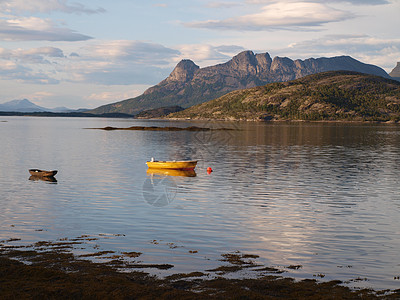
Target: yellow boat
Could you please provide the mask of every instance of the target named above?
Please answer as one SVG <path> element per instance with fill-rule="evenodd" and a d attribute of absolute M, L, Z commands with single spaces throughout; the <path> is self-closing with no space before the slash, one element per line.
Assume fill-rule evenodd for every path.
<path fill-rule="evenodd" d="M 156 161 L 152 159 L 151 161 L 147 161 L 146 164 L 147 164 L 149 168 L 160 169 L 165 169 L 186 170 L 194 170 L 197 164 L 197 161 Z"/>

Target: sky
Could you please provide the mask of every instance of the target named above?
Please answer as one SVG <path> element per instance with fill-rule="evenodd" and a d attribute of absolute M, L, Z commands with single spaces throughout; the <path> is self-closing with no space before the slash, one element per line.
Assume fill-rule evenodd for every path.
<path fill-rule="evenodd" d="M 302 1 L 238 0 L 229 1 L 197 0 L 142 1 L 136 0 L 0 0 L 0 103 L 18 99 L 27 99 L 43 107 L 92 108 L 138 96 L 149 87 L 157 84 L 168 76 L 181 59 L 190 59 L 201 67 L 224 63 L 243 50 L 251 50 L 255 53 L 268 53 L 273 57 L 277 56 L 301 59 L 347 55 L 366 63 L 377 65 L 389 73 L 400 60 L 400 0 L 328 0 L 324 1 L 306 0 Z"/>

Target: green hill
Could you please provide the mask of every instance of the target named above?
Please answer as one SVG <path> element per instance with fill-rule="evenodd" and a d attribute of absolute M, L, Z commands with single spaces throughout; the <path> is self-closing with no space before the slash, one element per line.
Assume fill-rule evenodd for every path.
<path fill-rule="evenodd" d="M 400 82 L 382 77 L 347 71 L 332 71 L 307 76 L 293 81 L 268 84 L 264 86 L 232 92 L 217 99 L 191 107 L 183 111 L 172 114 L 167 117 L 171 118 L 202 119 L 237 120 L 308 120 L 312 121 L 321 120 L 373 121 L 400 121 Z"/>

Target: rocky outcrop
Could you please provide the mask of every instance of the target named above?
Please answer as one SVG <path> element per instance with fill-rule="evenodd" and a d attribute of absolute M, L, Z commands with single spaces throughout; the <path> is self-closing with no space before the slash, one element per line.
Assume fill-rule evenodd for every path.
<path fill-rule="evenodd" d="M 144 110 L 177 105 L 185 108 L 214 99 L 232 91 L 264 85 L 268 83 L 289 81 L 312 74 L 328 71 L 344 70 L 376 75 L 389 78 L 388 74 L 382 69 L 376 66 L 362 63 L 348 56 L 343 56 L 328 58 L 312 58 L 304 60 L 295 60 L 285 57 L 276 57 L 272 59 L 268 53 L 255 54 L 251 51 L 244 51 L 235 56 L 228 62 L 200 69 L 192 60 L 182 60 L 165 80 L 145 91 L 143 95 L 134 98 L 103 106 L 91 111 L 93 113 L 100 113 L 119 112 L 131 114 L 136 114 Z"/>
<path fill-rule="evenodd" d="M 161 90 L 162 93 L 167 94 L 172 92 L 176 90 L 182 89 L 185 85 L 193 79 L 194 75 L 200 68 L 200 67 L 196 65 L 193 61 L 187 59 L 180 61 L 168 77 L 157 85 L 148 89 L 144 93 L 144 95 L 149 95 L 153 93 Z M 150 109 L 154 109 L 151 106 Z"/>
<path fill-rule="evenodd" d="M 398 61 L 396 67 L 388 74 L 394 79 L 400 81 L 400 61 L 399 63 Z"/>
<path fill-rule="evenodd" d="M 193 79 L 193 77 L 195 73 L 200 67 L 196 65 L 193 61 L 189 60 L 181 60 L 166 80 L 166 82 L 178 81 L 183 82 L 187 82 Z"/>

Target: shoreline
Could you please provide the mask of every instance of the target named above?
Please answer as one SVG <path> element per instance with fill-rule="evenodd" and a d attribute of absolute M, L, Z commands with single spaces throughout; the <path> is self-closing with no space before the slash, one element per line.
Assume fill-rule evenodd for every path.
<path fill-rule="evenodd" d="M 199 122 L 199 121 L 206 122 L 240 122 L 266 123 L 264 124 L 272 123 L 270 124 L 279 123 L 332 123 L 355 124 L 388 124 L 395 125 L 400 124 L 400 121 L 391 121 L 393 120 L 385 121 L 380 121 L 364 120 L 366 121 L 358 120 L 305 120 L 289 119 L 291 120 L 277 119 L 266 120 L 260 119 L 243 119 L 227 118 L 223 119 L 207 118 L 170 118 L 164 117 L 166 118 L 152 119 L 147 120 L 163 120 L 180 121 L 184 121 L 188 122 L 192 121 Z"/>
<path fill-rule="evenodd" d="M 197 122 L 247 122 L 271 124 L 276 123 L 332 123 L 355 124 L 383 124 L 396 125 L 400 124 L 400 121 L 389 120 L 387 121 L 361 120 L 312 120 L 290 119 L 268 119 L 268 120 L 260 118 L 255 119 L 235 118 L 187 118 L 183 117 L 181 118 L 164 116 L 155 118 L 136 118 L 135 116 L 121 113 L 117 113 L 99 114 L 97 115 L 89 113 L 27 113 L 5 112 L 0 112 L 0 117 L 9 117 L 13 116 L 20 117 L 51 117 L 58 118 L 56 117 L 69 118 L 88 118 L 127 119 L 145 121 L 145 120 L 152 121 L 184 121 L 188 122 L 192 121 Z M 105 129 L 103 128 L 89 128 L 92 129 Z M 115 128 L 118 129 L 122 128 Z"/>
<path fill-rule="evenodd" d="M 56 242 L 41 241 L 31 245 L 20 245 L 14 246 L 9 243 L 21 240 L 13 239 L 0 241 L 0 270 L 1 278 L 0 299 L 32 298 L 49 299 L 134 299 L 139 298 L 156 299 L 280 299 L 400 299 L 400 290 L 389 291 L 389 290 L 378 291 L 370 289 L 353 289 L 342 285 L 343 281 L 335 280 L 321 283 L 315 279 L 296 280 L 282 275 L 282 270 L 261 265 L 256 262 L 257 255 L 245 254 L 238 252 L 222 254 L 221 265 L 215 269 L 203 271 L 195 271 L 188 273 L 176 273 L 160 278 L 145 272 L 146 268 L 163 270 L 173 268 L 172 264 L 145 264 L 136 259 L 143 253 L 137 252 L 123 252 L 119 255 L 112 251 L 99 251 L 95 253 L 74 256 L 72 249 L 93 239 L 85 235 L 74 239 L 63 239 Z M 244 278 L 229 278 L 229 276 L 241 270 L 257 271 L 256 276 Z M 97 262 L 91 260 L 99 256 L 106 256 L 109 261 Z M 294 270 L 302 266 L 288 266 Z"/>

